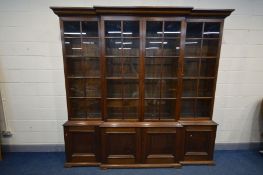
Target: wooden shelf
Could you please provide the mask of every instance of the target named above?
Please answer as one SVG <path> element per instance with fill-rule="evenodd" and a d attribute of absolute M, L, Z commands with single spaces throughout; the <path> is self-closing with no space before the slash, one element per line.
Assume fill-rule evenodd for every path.
<path fill-rule="evenodd" d="M 199 40 L 197 39 L 202 40 L 200 39 L 207 40 L 219 40 L 221 38 L 205 38 L 207 37 L 196 38 L 186 37 L 186 40 L 190 39 L 188 40 L 192 39 L 190 40 L 194 39 L 192 40 Z"/>
<path fill-rule="evenodd" d="M 186 80 L 189 79 L 195 79 L 193 80 L 197 79 L 195 80 L 200 79 L 205 79 L 203 80 L 208 79 L 215 79 L 217 77 L 184 77 L 182 78 Z"/>
<path fill-rule="evenodd" d="M 199 58 L 204 59 L 215 59 L 218 57 L 214 56 L 185 56 L 184 59 L 201 59 Z"/>
<path fill-rule="evenodd" d="M 145 77 L 145 80 L 176 80 L 179 78 L 175 77 Z"/>
<path fill-rule="evenodd" d="M 73 38 L 80 39 L 82 38 L 87 39 L 100 39 L 100 37 L 93 37 L 82 35 L 77 37 L 67 36 L 64 34 L 64 38 L 66 39 L 70 38 L 68 39 L 72 38 L 75 39 Z"/>
<path fill-rule="evenodd" d="M 70 99 L 101 99 L 101 97 L 67 97 Z"/>
<path fill-rule="evenodd" d="M 66 78 L 71 79 L 99 79 L 102 77 L 96 77 L 82 76 L 70 76 Z"/>
<path fill-rule="evenodd" d="M 136 77 L 106 77 L 107 80 L 137 80 L 140 78 Z"/>
<path fill-rule="evenodd" d="M 144 100 L 176 100 L 178 98 L 164 98 L 166 97 L 158 98 L 146 98 L 148 97 L 144 98 Z"/>
<path fill-rule="evenodd" d="M 213 99 L 213 97 L 181 97 L 181 99 Z"/>

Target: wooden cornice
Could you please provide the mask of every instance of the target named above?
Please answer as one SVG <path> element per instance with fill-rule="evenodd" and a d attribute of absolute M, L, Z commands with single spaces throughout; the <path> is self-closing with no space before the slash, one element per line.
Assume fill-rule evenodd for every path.
<path fill-rule="evenodd" d="M 90 8 L 78 7 L 50 7 L 56 15 L 60 17 L 67 16 L 74 16 L 91 15 L 96 15 L 96 12 L 94 8 Z"/>
<path fill-rule="evenodd" d="M 191 16 L 195 16 L 199 17 L 200 15 L 200 17 L 205 16 L 220 17 L 224 18 L 230 15 L 234 10 L 235 9 L 212 9 L 214 10 L 210 9 L 193 9 L 190 15 Z"/>
<path fill-rule="evenodd" d="M 192 7 L 172 7 L 162 6 L 158 7 L 148 6 L 143 7 L 143 6 L 132 7 L 132 6 L 121 7 L 121 6 L 117 7 L 95 6 L 93 7 L 58 7 L 50 7 L 53 11 L 54 13 L 60 17 L 75 16 L 85 16 L 108 15 L 127 15 L 156 16 L 160 16 L 158 15 L 167 16 L 179 16 L 202 17 L 209 17 L 224 18 L 230 15 L 234 10 L 235 9 L 195 9 Z"/>

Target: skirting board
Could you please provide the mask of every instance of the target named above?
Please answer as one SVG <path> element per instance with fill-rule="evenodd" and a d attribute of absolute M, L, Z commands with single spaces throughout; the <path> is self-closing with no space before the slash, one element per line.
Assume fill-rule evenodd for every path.
<path fill-rule="evenodd" d="M 40 144 L 36 145 L 2 145 L 3 152 L 63 152 L 65 151 L 64 144 Z"/>
<path fill-rule="evenodd" d="M 62 144 L 40 144 L 38 145 L 3 145 L 3 148 L 2 148 L 4 152 L 64 152 L 65 150 L 64 145 Z M 215 148 L 215 150 L 258 150 L 263 149 L 263 142 L 254 142 L 252 143 L 216 143 Z"/>

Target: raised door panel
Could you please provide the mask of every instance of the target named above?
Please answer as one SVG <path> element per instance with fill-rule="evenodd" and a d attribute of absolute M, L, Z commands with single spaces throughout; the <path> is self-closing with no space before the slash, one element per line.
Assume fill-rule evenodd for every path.
<path fill-rule="evenodd" d="M 98 133 L 95 126 L 91 126 L 77 127 L 71 126 L 73 127 L 66 127 L 65 130 L 65 138 L 67 157 L 67 162 L 72 163 L 80 163 L 78 162 L 87 163 L 95 163 L 99 162 L 99 150 L 98 152 L 99 146 Z"/>
<path fill-rule="evenodd" d="M 216 126 L 187 126 L 185 130 L 185 134 L 184 153 L 184 161 L 208 161 L 213 159 L 213 151 L 215 138 Z"/>
<path fill-rule="evenodd" d="M 102 131 L 102 139 L 103 163 L 112 164 L 131 164 L 138 163 L 139 161 L 139 156 L 140 142 L 139 144 L 140 137 L 139 130 L 135 128 L 103 128 Z"/>
<path fill-rule="evenodd" d="M 177 135 L 176 128 L 144 128 L 143 131 L 142 141 L 143 149 L 142 147 L 143 155 L 142 153 L 143 159 L 143 163 L 154 164 L 170 163 L 174 163 L 177 162 L 177 154 L 176 152 L 178 147 L 177 140 Z"/>

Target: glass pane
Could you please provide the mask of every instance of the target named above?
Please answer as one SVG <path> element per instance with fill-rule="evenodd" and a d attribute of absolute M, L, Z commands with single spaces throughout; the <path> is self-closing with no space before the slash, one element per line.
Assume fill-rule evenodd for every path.
<path fill-rule="evenodd" d="M 205 23 L 204 32 L 203 34 L 204 38 L 219 38 L 220 30 L 220 23 L 215 23 L 211 22 L 213 23 Z"/>
<path fill-rule="evenodd" d="M 201 53 L 201 40 L 199 39 L 196 40 L 192 39 L 187 39 L 185 43 L 185 57 L 199 57 Z"/>
<path fill-rule="evenodd" d="M 100 63 L 99 58 L 85 58 L 83 62 L 83 72 L 84 76 L 93 77 L 99 77 L 100 75 Z"/>
<path fill-rule="evenodd" d="M 211 105 L 211 100 L 203 99 L 198 99 L 197 102 L 196 113 L 196 117 L 210 117 Z"/>
<path fill-rule="evenodd" d="M 87 56 L 91 56 L 98 57 L 99 55 L 99 40 L 97 39 L 90 39 L 84 38 L 82 42 L 83 54 Z"/>
<path fill-rule="evenodd" d="M 161 80 L 162 92 L 162 98 L 176 98 L 177 86 L 177 80 L 165 79 L 167 80 Z"/>
<path fill-rule="evenodd" d="M 123 21 L 123 37 L 138 37 L 139 35 L 139 21 Z"/>
<path fill-rule="evenodd" d="M 175 112 L 176 104 L 176 100 L 161 100 L 161 104 L 160 108 L 161 106 L 160 117 L 162 119 L 175 119 Z"/>
<path fill-rule="evenodd" d="M 180 116 L 183 117 L 193 117 L 196 115 L 194 114 L 195 108 L 194 110 L 195 106 L 195 100 L 193 99 L 182 99 L 181 102 L 181 112 Z"/>
<path fill-rule="evenodd" d="M 109 39 L 106 39 L 106 55 L 111 56 L 121 56 L 122 54 L 122 39 L 120 38 L 113 38 Z"/>
<path fill-rule="evenodd" d="M 197 58 L 189 59 L 191 58 L 185 58 L 184 65 L 184 76 L 187 77 L 198 77 L 199 75 L 199 59 Z"/>
<path fill-rule="evenodd" d="M 186 37 L 189 38 L 200 38 L 202 37 L 202 33 L 203 23 L 195 22 L 188 22 L 187 25 Z"/>
<path fill-rule="evenodd" d="M 123 115 L 122 106 L 122 100 L 107 100 L 107 106 L 108 118 L 111 119 L 122 119 L 122 113 Z"/>
<path fill-rule="evenodd" d="M 97 118 L 101 116 L 100 110 L 101 112 L 100 104 L 100 100 L 96 100 L 78 99 L 72 99 L 70 100 L 71 106 L 71 112 L 70 116 L 73 118 Z"/>
<path fill-rule="evenodd" d="M 179 56 L 180 50 L 180 40 L 178 39 L 164 39 L 163 44 L 163 56 Z"/>
<path fill-rule="evenodd" d="M 98 37 L 98 22 L 96 21 L 83 21 L 82 24 L 82 35 L 85 37 Z"/>
<path fill-rule="evenodd" d="M 69 79 L 69 97 L 83 97 L 85 96 L 84 85 L 84 81 L 81 79 Z"/>
<path fill-rule="evenodd" d="M 94 100 L 85 100 L 87 101 L 86 104 L 87 118 L 97 118 L 101 117 L 101 104 L 100 100 L 96 100 L 92 99 Z"/>
<path fill-rule="evenodd" d="M 147 119 L 159 119 L 159 100 L 145 100 L 144 118 Z"/>
<path fill-rule="evenodd" d="M 121 35 L 121 21 L 105 21 L 105 36 L 110 37 L 120 37 Z"/>
<path fill-rule="evenodd" d="M 124 80 L 126 79 L 122 80 L 123 82 L 123 97 L 126 98 L 138 98 L 139 96 L 139 84 L 138 80 Z"/>
<path fill-rule="evenodd" d="M 161 77 L 161 65 L 162 64 L 161 60 L 162 62 L 161 58 L 145 58 L 145 77 L 148 78 L 157 77 Z"/>
<path fill-rule="evenodd" d="M 122 58 L 107 58 L 107 67 L 106 65 L 107 72 L 107 76 L 110 77 L 121 77 L 122 75 Z"/>
<path fill-rule="evenodd" d="M 163 44 L 166 44 L 161 40 L 163 39 L 147 39 L 146 42 L 145 55 L 148 56 L 161 56 L 162 54 L 162 50 Z"/>
<path fill-rule="evenodd" d="M 161 37 L 163 34 L 163 22 L 161 21 L 147 21 L 146 24 L 146 36 L 149 37 Z"/>
<path fill-rule="evenodd" d="M 163 62 L 162 66 L 163 64 L 162 77 L 165 78 L 175 78 L 177 77 L 177 73 L 178 65 L 177 58 L 162 58 L 162 64 Z"/>
<path fill-rule="evenodd" d="M 107 97 L 110 98 L 122 98 L 122 80 L 107 80 Z"/>
<path fill-rule="evenodd" d="M 165 21 L 164 28 L 164 36 L 167 37 L 180 37 L 181 29 L 181 22 L 167 21 Z"/>
<path fill-rule="evenodd" d="M 84 80 L 85 84 L 85 91 L 86 97 L 100 97 L 101 95 L 101 86 L 100 79 L 86 79 Z"/>
<path fill-rule="evenodd" d="M 185 97 L 196 97 L 197 93 L 196 95 L 197 91 L 197 80 L 183 80 L 183 91 L 182 96 Z"/>
<path fill-rule="evenodd" d="M 82 53 L 81 40 L 77 38 L 65 38 L 65 47 L 66 55 L 82 55 Z"/>
<path fill-rule="evenodd" d="M 64 37 L 79 37 L 81 36 L 80 29 L 80 22 L 69 21 L 65 21 L 63 22 L 64 28 Z"/>
<path fill-rule="evenodd" d="M 85 96 L 84 87 L 84 83 L 83 79 L 71 79 L 67 80 L 69 81 L 69 97 L 83 97 Z"/>
<path fill-rule="evenodd" d="M 138 77 L 138 58 L 107 58 L 107 76 L 110 77 Z"/>
<path fill-rule="evenodd" d="M 138 58 L 122 58 L 123 60 L 123 77 L 138 77 L 139 72 L 138 68 L 139 70 L 138 63 L 139 65 L 138 61 Z"/>
<path fill-rule="evenodd" d="M 145 98 L 160 98 L 160 86 L 159 82 L 160 84 L 159 80 L 145 80 Z"/>
<path fill-rule="evenodd" d="M 136 39 L 124 38 L 121 46 L 121 49 L 123 53 L 121 54 L 124 56 L 139 56 L 139 47 L 140 49 L 139 43 L 139 39 Z"/>
<path fill-rule="evenodd" d="M 214 77 L 216 72 L 215 73 L 216 67 L 216 60 L 214 59 L 202 59 L 201 61 L 201 65 L 200 76 L 209 77 Z"/>
<path fill-rule="evenodd" d="M 124 118 L 127 119 L 136 119 L 138 118 L 139 108 L 138 109 L 139 105 L 138 100 L 124 100 L 123 102 L 123 106 Z"/>
<path fill-rule="evenodd" d="M 201 97 L 212 97 L 213 93 L 213 88 L 214 80 L 199 80 L 199 85 L 198 96 Z"/>
<path fill-rule="evenodd" d="M 73 118 L 86 118 L 85 104 L 85 100 L 83 99 L 71 99 L 70 102 L 71 109 L 70 112 L 70 116 Z"/>
<path fill-rule="evenodd" d="M 79 77 L 83 76 L 88 77 L 99 77 L 100 75 L 100 67 L 98 58 L 67 58 L 67 68 L 68 72 L 67 72 L 69 77 Z"/>
<path fill-rule="evenodd" d="M 82 67 L 82 60 L 83 62 L 82 58 L 67 58 L 67 66 L 68 76 L 71 77 L 83 76 Z"/>
<path fill-rule="evenodd" d="M 203 40 L 202 52 L 202 56 L 217 56 L 218 48 L 219 40 L 217 39 L 204 40 L 206 39 Z"/>

